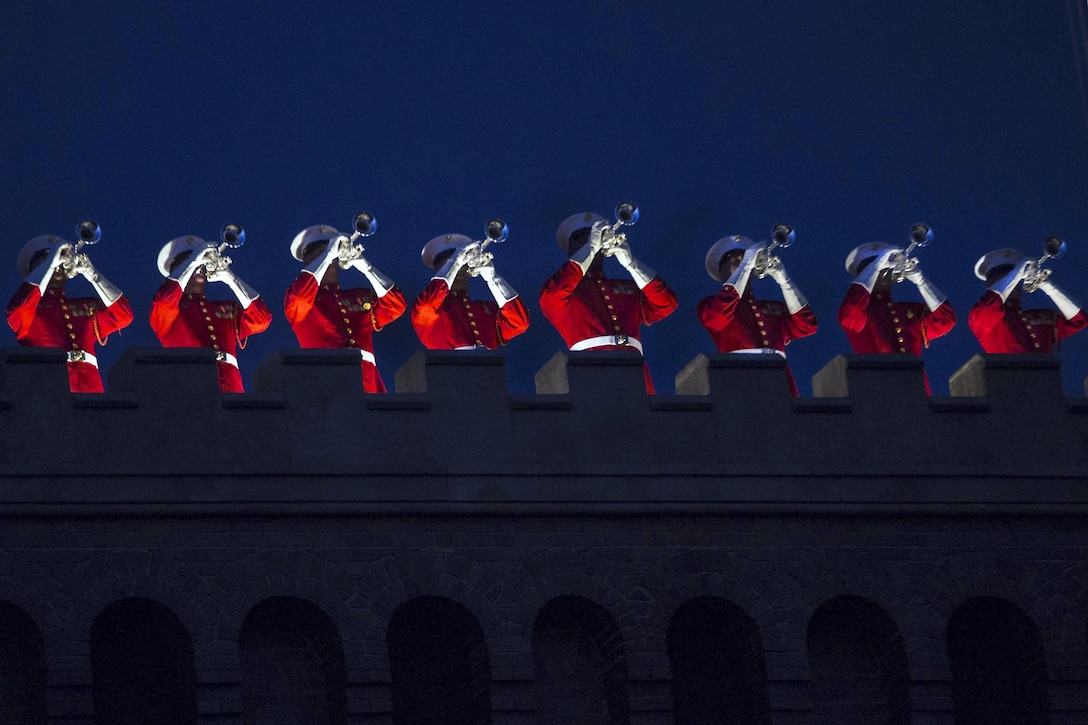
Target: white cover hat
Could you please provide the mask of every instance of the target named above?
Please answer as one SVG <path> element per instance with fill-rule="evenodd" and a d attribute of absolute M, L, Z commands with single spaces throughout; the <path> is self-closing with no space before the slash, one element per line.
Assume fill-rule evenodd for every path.
<path fill-rule="evenodd" d="M 299 262 L 304 261 L 303 254 L 307 246 L 313 243 L 321 241 L 328 241 L 340 235 L 340 232 L 333 227 L 328 225 L 315 225 L 306 228 L 297 234 L 291 243 L 290 252 Z"/>
<path fill-rule="evenodd" d="M 730 235 L 720 239 L 710 247 L 705 258 L 705 268 L 712 279 L 724 281 L 719 272 L 721 259 L 727 254 L 733 251 L 745 251 L 757 244 L 749 238 L 739 235 Z"/>
<path fill-rule="evenodd" d="M 38 251 L 49 249 L 55 245 L 70 243 L 60 237 L 53 235 L 39 235 L 28 241 L 22 248 L 18 254 L 17 259 L 17 266 L 21 277 L 26 277 L 30 271 L 30 261 Z"/>
<path fill-rule="evenodd" d="M 1003 265 L 1015 265 L 1026 258 L 1021 251 L 1014 249 L 1006 248 L 992 251 L 979 258 L 974 268 L 974 272 L 977 278 L 983 281 L 986 281 L 988 273 L 996 267 Z"/>
<path fill-rule="evenodd" d="M 421 258 L 424 265 L 433 270 L 435 269 L 434 259 L 446 250 L 460 248 L 472 243 L 472 240 L 468 236 L 460 234 L 443 234 L 432 239 L 421 249 Z"/>
<path fill-rule="evenodd" d="M 157 261 L 159 271 L 165 277 L 169 277 L 172 264 L 177 257 L 188 251 L 193 251 L 206 247 L 209 243 L 199 237 L 191 235 L 186 235 L 174 239 L 166 243 L 160 250 Z"/>
<path fill-rule="evenodd" d="M 847 272 L 852 276 L 857 276 L 861 267 L 866 261 L 882 254 L 886 251 L 893 248 L 892 245 L 882 242 L 870 242 L 858 246 L 847 255 L 845 262 L 845 267 Z"/>
<path fill-rule="evenodd" d="M 598 214 L 590 212 L 585 212 L 572 215 L 563 221 L 557 229 L 556 238 L 558 244 L 563 251 L 569 253 L 569 240 L 571 235 L 581 229 L 591 227 L 596 221 L 607 221 L 604 217 Z"/>

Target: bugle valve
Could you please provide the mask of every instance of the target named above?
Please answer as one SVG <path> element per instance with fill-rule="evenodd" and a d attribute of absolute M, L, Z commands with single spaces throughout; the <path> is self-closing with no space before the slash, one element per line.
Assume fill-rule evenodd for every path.
<path fill-rule="evenodd" d="M 494 258 L 492 253 L 486 250 L 492 244 L 500 244 L 508 240 L 509 230 L 508 225 L 500 218 L 489 220 L 485 228 L 485 239 L 475 241 L 465 247 L 465 265 L 472 276 L 478 276 L 480 268 L 490 263 Z"/>
<path fill-rule="evenodd" d="M 610 226 L 605 228 L 602 233 L 602 243 L 601 248 L 606 256 L 610 256 L 614 248 L 625 243 L 627 239 L 626 234 L 621 231 L 622 227 L 634 225 L 639 220 L 639 209 L 634 203 L 625 201 L 618 204 L 615 209 L 616 221 Z"/>
<path fill-rule="evenodd" d="M 933 239 L 933 231 L 926 223 L 915 223 L 910 230 L 910 242 L 905 250 L 901 250 L 892 258 L 891 276 L 896 283 L 902 283 L 906 278 L 918 265 L 918 258 L 910 256 L 915 248 L 927 246 Z"/>
<path fill-rule="evenodd" d="M 787 224 L 778 224 L 773 229 L 771 242 L 757 253 L 754 263 L 753 271 L 760 279 L 764 278 L 770 271 L 781 263 L 781 259 L 772 253 L 777 249 L 786 249 L 794 243 L 796 236 L 794 230 Z"/>
<path fill-rule="evenodd" d="M 1062 239 L 1056 236 L 1048 236 L 1044 243 L 1044 255 L 1038 260 L 1031 260 L 1025 267 L 1023 282 L 1023 289 L 1029 293 L 1035 292 L 1041 284 L 1048 280 L 1051 273 L 1051 269 L 1043 269 L 1042 265 L 1049 259 L 1057 259 L 1064 255 L 1068 246 Z"/>
<path fill-rule="evenodd" d="M 97 223 L 91 220 L 84 220 L 77 225 L 77 241 L 74 247 L 70 245 L 65 253 L 61 266 L 68 278 L 74 278 L 78 273 L 78 268 L 83 264 L 90 263 L 87 255 L 81 252 L 82 247 L 93 245 L 99 242 L 101 238 L 101 228 Z"/>
<path fill-rule="evenodd" d="M 222 227 L 220 234 L 220 243 L 216 246 L 209 246 L 209 251 L 205 265 L 205 274 L 209 276 L 227 269 L 232 263 L 232 259 L 223 253 L 228 249 L 237 249 L 244 245 L 246 237 L 245 231 L 240 225 L 228 223 Z"/>
<path fill-rule="evenodd" d="M 330 243 L 335 245 L 338 250 L 338 266 L 343 269 L 347 268 L 354 259 L 360 258 L 366 248 L 360 239 L 373 235 L 377 229 L 377 222 L 375 217 L 367 212 L 360 212 L 353 217 L 352 225 L 353 231 L 352 235 L 341 234 Z"/>

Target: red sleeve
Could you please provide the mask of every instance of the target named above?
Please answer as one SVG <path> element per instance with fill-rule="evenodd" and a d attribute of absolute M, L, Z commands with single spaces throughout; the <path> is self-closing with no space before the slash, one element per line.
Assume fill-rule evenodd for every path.
<path fill-rule="evenodd" d="M 269 309 L 262 298 L 258 297 L 243 311 L 240 318 L 238 335 L 241 342 L 250 336 L 264 331 L 269 327 L 272 317 Z"/>
<path fill-rule="evenodd" d="M 815 333 L 818 325 L 816 317 L 814 312 L 807 303 L 798 311 L 789 315 L 785 321 L 786 343 L 793 340 L 809 336 Z"/>
<path fill-rule="evenodd" d="M 575 289 L 584 277 L 581 267 L 573 261 L 569 261 L 547 280 L 542 289 L 539 302 L 544 316 L 554 323 L 557 319 L 562 319 L 564 307 L 569 303 L 574 294 Z"/>
<path fill-rule="evenodd" d="M 152 302 L 150 317 L 150 324 L 159 339 L 166 335 L 180 314 L 180 302 L 182 295 L 182 288 L 176 280 L 168 279 L 159 288 Z"/>
<path fill-rule="evenodd" d="M 1056 323 L 1058 339 L 1063 339 L 1077 332 L 1085 327 L 1088 323 L 1088 317 L 1083 310 L 1079 310 L 1077 314 L 1072 318 L 1067 320 L 1060 312 L 1057 313 L 1057 319 Z"/>
<path fill-rule="evenodd" d="M 10 327 L 15 333 L 17 339 L 21 340 L 27 335 L 35 317 L 37 306 L 41 299 L 40 289 L 35 285 L 24 282 L 10 300 L 7 310 L 7 320 Z"/>
<path fill-rule="evenodd" d="M 678 301 L 675 294 L 659 276 L 655 276 L 641 291 L 641 314 L 644 324 L 649 325 L 666 317 L 676 310 L 678 306 Z"/>
<path fill-rule="evenodd" d="M 412 324 L 421 340 L 425 337 L 427 332 L 440 320 L 438 312 L 449 291 L 448 285 L 444 279 L 432 279 L 414 301 L 410 315 Z"/>
<path fill-rule="evenodd" d="M 989 336 L 992 329 L 1002 322 L 1004 315 L 1004 309 L 1000 295 L 988 289 L 972 308 L 968 321 L 969 327 L 980 340 Z"/>
<path fill-rule="evenodd" d="M 373 306 L 371 317 L 373 325 L 375 331 L 379 331 L 387 324 L 399 318 L 405 312 L 407 305 L 405 296 L 398 286 L 393 286 L 386 294 L 376 299 Z"/>
<path fill-rule="evenodd" d="M 319 285 L 315 276 L 307 271 L 303 271 L 290 286 L 285 294 L 284 301 L 285 316 L 292 326 L 308 316 L 313 309 Z"/>
<path fill-rule="evenodd" d="M 519 295 L 499 308 L 496 318 L 497 333 L 500 344 L 505 344 L 510 340 L 526 331 L 529 325 L 529 318 L 527 310 Z"/>
<path fill-rule="evenodd" d="M 707 331 L 713 333 L 721 331 L 730 325 L 734 319 L 735 309 L 740 299 L 734 287 L 730 285 L 723 285 L 722 289 L 716 295 L 704 298 L 697 304 L 697 314 L 701 323 Z"/>
<path fill-rule="evenodd" d="M 957 320 L 955 311 L 946 299 L 936 310 L 928 311 L 923 321 L 925 335 L 927 340 L 932 340 L 947 334 L 954 326 Z"/>
<path fill-rule="evenodd" d="M 134 319 L 133 311 L 127 299 L 123 295 L 112 304 L 108 306 L 102 306 L 96 309 L 96 322 L 100 339 L 104 340 L 107 336 L 129 325 Z"/>
<path fill-rule="evenodd" d="M 852 283 L 838 311 L 838 319 L 842 329 L 854 332 L 859 332 L 864 329 L 868 322 L 868 308 L 871 296 L 869 291 L 862 284 Z"/>

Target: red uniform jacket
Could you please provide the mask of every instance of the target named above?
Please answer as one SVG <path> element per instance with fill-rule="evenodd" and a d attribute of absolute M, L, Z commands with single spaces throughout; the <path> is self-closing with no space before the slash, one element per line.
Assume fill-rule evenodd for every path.
<path fill-rule="evenodd" d="M 1031 352 L 1050 353 L 1059 347 L 1059 341 L 1088 326 L 1088 317 L 1082 309 L 1070 321 L 1054 309 L 1040 309 L 1022 310 L 1020 299 L 1010 298 L 1002 305 L 1000 295 L 988 289 L 978 303 L 974 305 L 969 315 L 968 324 L 986 353 L 1026 353 Z"/>
<path fill-rule="evenodd" d="M 95 343 L 104 344 L 108 335 L 129 325 L 133 319 L 133 311 L 123 296 L 107 307 L 99 298 L 67 298 L 63 289 L 48 289 L 43 298 L 38 287 L 29 283 L 23 283 L 10 300 L 7 311 L 7 319 L 20 344 L 26 346 L 62 348 L 69 352 L 83 351 L 95 354 Z M 104 388 L 98 368 L 88 362 L 69 362 L 68 369 L 71 392 L 103 392 Z"/>
<path fill-rule="evenodd" d="M 495 301 L 472 300 L 466 290 L 450 290 L 444 279 L 433 279 L 415 300 L 411 313 L 412 324 L 421 342 L 429 349 L 451 349 L 480 346 L 493 350 L 526 330 L 529 325 L 528 313 L 520 297 L 515 297 L 500 308 Z"/>
<path fill-rule="evenodd" d="M 320 285 L 314 275 L 304 270 L 287 290 L 284 300 L 285 314 L 302 348 L 344 349 L 355 348 L 373 355 L 373 333 L 402 315 L 407 305 L 403 293 L 395 286 L 385 295 L 379 298 L 371 288 L 342 290 L 338 284 Z M 363 359 L 361 366 L 363 385 L 365 392 L 387 392 L 374 363 Z"/>
<path fill-rule="evenodd" d="M 185 294 L 176 280 L 167 279 L 157 292 L 152 303 L 150 318 L 151 327 L 164 347 L 206 347 L 218 352 L 236 355 L 239 347 L 244 347 L 248 336 L 264 331 L 270 325 L 271 313 L 261 298 L 257 298 L 245 309 L 236 301 L 210 301 L 202 294 Z M 218 361 L 217 366 L 219 385 L 222 392 L 244 392 L 240 369 L 225 361 Z"/>
<path fill-rule="evenodd" d="M 839 310 L 838 319 L 854 351 L 859 354 L 880 353 L 903 353 L 921 355 L 923 347 L 928 347 L 929 341 L 946 334 L 954 327 L 956 320 L 955 312 L 946 299 L 935 311 L 930 311 L 927 305 L 917 302 L 894 302 L 889 292 L 883 291 L 868 292 L 862 284 L 852 284 Z"/>
<path fill-rule="evenodd" d="M 718 351 L 724 353 L 748 349 L 766 349 L 784 351 L 786 345 L 793 340 L 811 335 L 817 330 L 817 321 L 814 313 L 807 304 L 795 313 L 790 315 L 786 303 L 781 301 L 756 299 L 749 285 L 742 298 L 731 285 L 724 285 L 716 295 L 704 298 L 698 303 L 697 312 L 700 321 L 711 337 Z M 798 395 L 796 384 L 787 366 L 791 394 Z"/>
<path fill-rule="evenodd" d="M 617 280 L 606 278 L 600 269 L 592 269 L 584 277 L 580 265 L 569 260 L 545 284 L 540 295 L 540 305 L 543 313 L 561 335 L 569 347 L 582 340 L 605 335 L 624 335 L 638 339 L 641 324 L 649 325 L 666 317 L 674 311 L 678 305 L 675 293 L 656 275 L 641 291 L 632 280 Z M 600 350 L 632 349 L 622 345 L 608 345 L 589 349 Z M 653 385 L 648 371 L 644 365 L 647 392 L 654 393 Z"/>

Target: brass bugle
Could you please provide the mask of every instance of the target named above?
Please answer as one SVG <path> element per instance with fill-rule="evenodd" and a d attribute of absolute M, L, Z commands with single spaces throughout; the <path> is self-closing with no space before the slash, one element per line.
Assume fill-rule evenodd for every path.
<path fill-rule="evenodd" d="M 1064 255 L 1067 249 L 1066 243 L 1060 238 L 1056 236 L 1048 236 L 1044 242 L 1044 255 L 1038 260 L 1032 260 L 1025 268 L 1023 287 L 1026 292 L 1031 293 L 1037 290 L 1042 283 L 1048 280 L 1051 273 L 1051 269 L 1043 269 L 1042 265 L 1049 259 L 1057 259 Z"/>
<path fill-rule="evenodd" d="M 365 250 L 365 246 L 360 240 L 365 237 L 369 237 L 376 233 L 378 226 L 375 216 L 368 212 L 359 212 L 352 218 L 352 225 L 353 231 L 351 235 L 341 234 L 329 243 L 335 245 L 339 253 L 337 264 L 341 268 L 346 269 L 351 262 L 362 255 Z"/>
<path fill-rule="evenodd" d="M 615 211 L 616 221 L 609 227 L 605 229 L 602 235 L 602 250 L 607 254 L 609 249 L 627 242 L 626 234 L 620 231 L 621 227 L 634 225 L 639 219 L 640 214 L 637 205 L 631 202 L 624 201 L 617 204 Z"/>
<path fill-rule="evenodd" d="M 781 263 L 780 258 L 772 254 L 775 250 L 787 248 L 793 244 L 796 238 L 793 228 L 785 224 L 777 224 L 772 231 L 772 239 L 766 248 L 757 253 L 753 269 L 758 278 L 763 278 L 768 274 L 769 270 Z"/>
<path fill-rule="evenodd" d="M 491 262 L 494 258 L 491 252 L 486 251 L 489 244 L 500 244 L 506 241 L 509 235 L 509 227 L 502 219 L 496 218 L 488 221 L 485 227 L 485 236 L 483 240 L 475 241 L 465 247 L 467 253 L 465 264 L 473 276 L 477 276 L 479 268 Z"/>
<path fill-rule="evenodd" d="M 97 244 L 101 238 L 101 227 L 92 220 L 84 220 L 77 225 L 76 232 L 77 243 L 64 254 L 61 267 L 68 278 L 74 278 L 76 274 L 75 268 L 81 256 L 86 259 L 86 255 L 81 253 L 82 247 Z"/>
<path fill-rule="evenodd" d="M 919 222 L 912 226 L 910 232 L 910 242 L 906 249 L 901 251 L 894 257 L 891 269 L 892 279 L 897 283 L 903 282 L 908 274 L 918 266 L 918 258 L 910 256 L 915 248 L 927 246 L 933 239 L 933 231 L 927 224 Z"/>
<path fill-rule="evenodd" d="M 223 253 L 228 249 L 237 249 L 245 244 L 246 236 L 244 229 L 240 225 L 229 223 L 220 228 L 220 242 L 217 246 L 211 247 L 212 251 L 205 265 L 205 273 L 209 275 L 227 269 L 232 263 L 232 259 Z"/>

